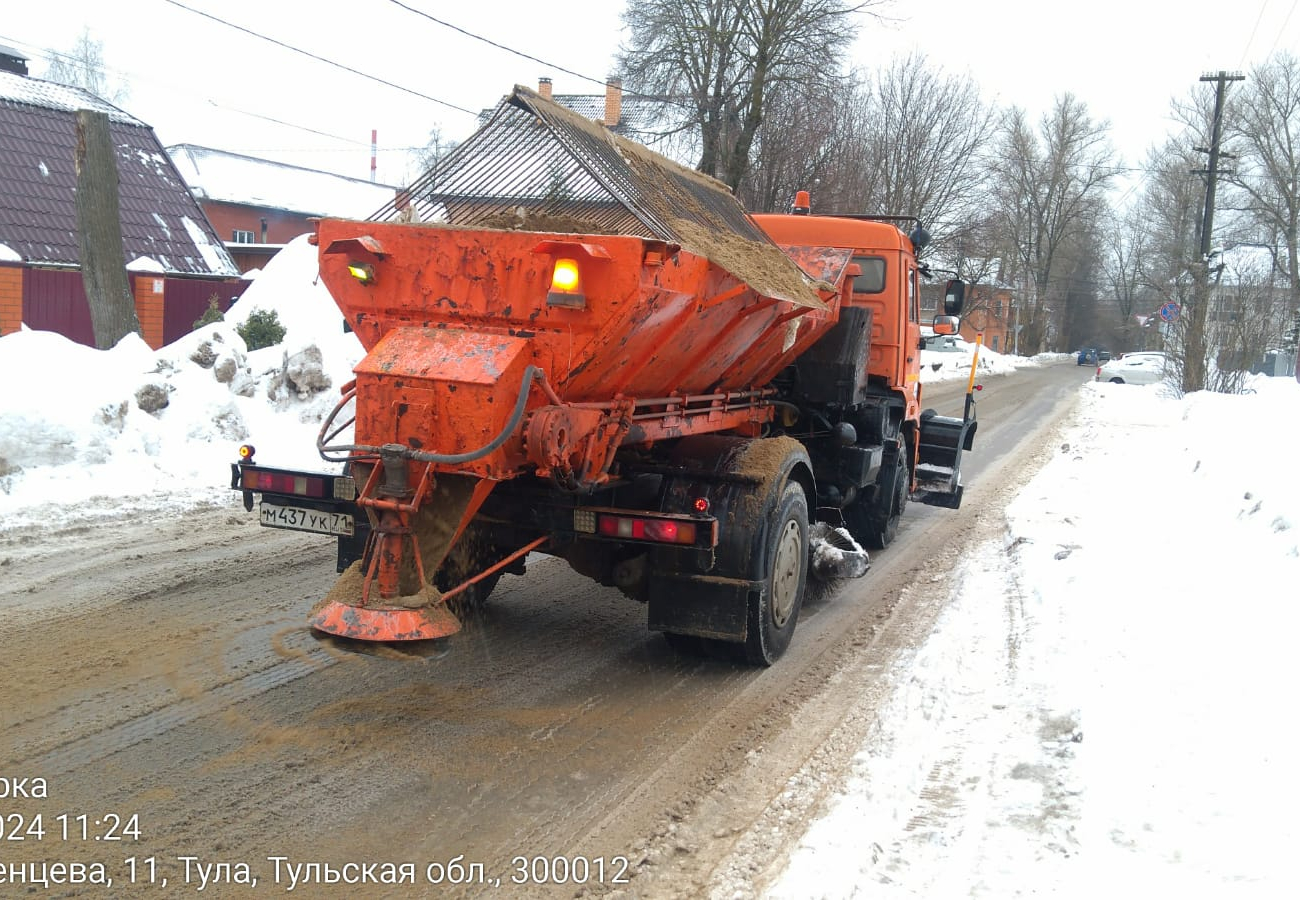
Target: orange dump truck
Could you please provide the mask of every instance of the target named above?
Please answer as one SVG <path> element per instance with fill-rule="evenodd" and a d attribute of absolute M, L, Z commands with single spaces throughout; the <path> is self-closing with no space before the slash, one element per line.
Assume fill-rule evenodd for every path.
<path fill-rule="evenodd" d="M 231 476 L 249 509 L 259 500 L 262 524 L 337 534 L 340 579 L 309 615 L 313 629 L 373 642 L 442 639 L 459 630 L 457 612 L 484 600 L 503 573 L 522 573 L 530 552 L 558 555 L 578 571 L 647 605 L 649 626 L 685 649 L 737 649 L 754 664 L 771 664 L 789 644 L 810 571 L 812 531 L 832 524 L 830 558 L 862 560 L 861 548 L 888 545 L 909 498 L 955 508 L 961 500 L 960 461 L 976 430 L 970 393 L 961 418 L 921 411 L 919 291 L 921 228 L 906 236 L 895 222 L 805 214 L 748 216 L 723 186 L 621 138 L 523 88 L 516 88 L 474 136 L 370 221 L 323 219 L 315 235 L 323 280 L 367 352 L 319 436 L 321 456 L 344 467 L 339 475 L 262 467 L 246 447 Z M 936 331 L 955 331 L 963 286 L 954 280 Z"/>

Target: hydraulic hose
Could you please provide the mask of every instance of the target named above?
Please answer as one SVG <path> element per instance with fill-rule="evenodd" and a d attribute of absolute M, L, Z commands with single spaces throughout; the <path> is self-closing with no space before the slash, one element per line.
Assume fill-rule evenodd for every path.
<path fill-rule="evenodd" d="M 332 462 L 346 461 L 346 459 L 332 458 L 326 453 L 347 453 L 354 459 L 357 454 L 374 457 L 386 454 L 395 454 L 412 461 L 451 465 L 471 462 L 486 456 L 500 447 L 514 434 L 523 420 L 531 385 L 534 380 L 547 384 L 544 372 L 536 366 L 530 365 L 526 367 L 514 409 L 500 433 L 486 444 L 476 449 L 456 454 L 438 454 L 393 444 L 378 447 L 370 445 L 351 445 L 317 446 L 322 458 Z M 321 430 L 322 439 L 340 409 L 355 395 L 355 391 L 345 398 L 326 421 Z"/>

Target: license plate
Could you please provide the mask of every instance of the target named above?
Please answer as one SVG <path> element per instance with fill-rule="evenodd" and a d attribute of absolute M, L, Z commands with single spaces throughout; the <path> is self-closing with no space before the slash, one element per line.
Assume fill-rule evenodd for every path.
<path fill-rule="evenodd" d="M 264 526 L 304 531 L 322 534 L 349 536 L 354 535 L 354 520 L 351 515 L 296 507 L 275 505 L 264 502 L 259 507 L 260 524 Z"/>

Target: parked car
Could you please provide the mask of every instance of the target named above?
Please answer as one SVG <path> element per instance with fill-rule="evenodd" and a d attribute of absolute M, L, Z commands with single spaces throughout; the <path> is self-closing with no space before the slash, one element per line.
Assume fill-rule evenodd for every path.
<path fill-rule="evenodd" d="M 925 345 L 923 349 L 934 352 L 971 352 L 971 345 L 959 335 L 932 335 L 925 337 Z"/>
<path fill-rule="evenodd" d="M 1147 385 L 1163 381 L 1170 372 L 1170 366 L 1167 354 L 1156 351 L 1142 351 L 1126 354 L 1119 358 L 1099 364 L 1096 377 L 1097 381 L 1125 384 Z"/>
<path fill-rule="evenodd" d="M 1076 365 L 1093 365 L 1111 360 L 1111 352 L 1097 348 L 1085 348 L 1078 351 L 1076 359 Z"/>

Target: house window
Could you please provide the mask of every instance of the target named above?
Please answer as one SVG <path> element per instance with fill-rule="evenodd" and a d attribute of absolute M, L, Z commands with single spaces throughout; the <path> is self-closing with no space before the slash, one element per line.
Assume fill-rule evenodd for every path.
<path fill-rule="evenodd" d="M 994 334 L 991 338 L 991 345 L 990 349 L 995 352 L 999 351 L 998 350 L 999 344 L 999 336 Z"/>
<path fill-rule="evenodd" d="M 233 233 L 232 243 L 248 243 L 250 244 L 255 242 L 255 233 L 251 231 L 235 229 Z"/>

